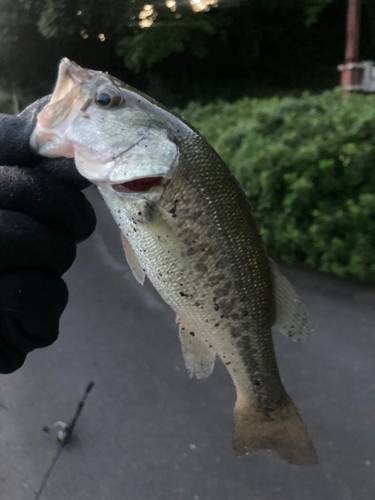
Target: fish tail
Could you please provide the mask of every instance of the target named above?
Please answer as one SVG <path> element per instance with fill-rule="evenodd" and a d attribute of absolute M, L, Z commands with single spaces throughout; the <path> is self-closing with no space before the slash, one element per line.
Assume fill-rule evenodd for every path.
<path fill-rule="evenodd" d="M 235 407 L 234 414 L 233 439 L 233 448 L 237 455 L 243 455 L 256 450 L 269 449 L 281 458 L 296 465 L 316 465 L 318 461 L 317 453 L 305 428 L 295 406 L 289 396 L 285 395 L 283 402 L 271 412 L 261 411 L 248 402 L 246 398 L 238 397 Z"/>

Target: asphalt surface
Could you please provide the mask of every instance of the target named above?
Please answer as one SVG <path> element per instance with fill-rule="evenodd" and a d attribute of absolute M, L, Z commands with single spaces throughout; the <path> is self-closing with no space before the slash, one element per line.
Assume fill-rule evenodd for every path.
<path fill-rule="evenodd" d="M 117 228 L 95 190 L 91 188 L 86 192 L 96 207 L 99 221 L 96 233 L 80 247 L 76 263 L 66 276 L 70 291 L 70 301 L 62 320 L 59 340 L 53 346 L 32 353 L 23 368 L 14 374 L 0 377 L 0 500 L 32 500 L 57 448 L 54 422 L 71 418 L 88 382 L 93 379 L 96 384 L 77 425 L 74 438 L 64 449 L 47 484 L 41 500 L 301 500 L 305 499 L 366 500 L 375 498 L 375 287 L 336 279 L 302 269 L 282 268 L 309 307 L 320 335 L 308 344 L 296 344 L 276 333 L 274 337 L 281 376 L 307 427 L 319 454 L 320 465 L 309 469 L 290 465 L 266 450 L 238 459 L 231 450 L 232 411 L 235 399 L 234 386 L 222 363 L 218 361 L 210 378 L 201 381 L 189 379 L 184 368 L 173 312 L 162 301 L 149 283 L 142 288 L 133 278 L 126 264 Z M 49 433 L 42 432 L 43 425 L 52 428 Z"/>

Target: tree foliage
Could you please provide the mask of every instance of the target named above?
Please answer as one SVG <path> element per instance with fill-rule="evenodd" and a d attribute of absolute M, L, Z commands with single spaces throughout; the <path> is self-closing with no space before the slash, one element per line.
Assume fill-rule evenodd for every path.
<path fill-rule="evenodd" d="M 151 68 L 155 63 L 164 59 L 173 53 L 187 51 L 194 57 L 201 59 L 207 54 L 206 36 L 215 34 L 217 31 L 215 24 L 209 20 L 190 12 L 186 12 L 183 18 L 176 18 L 168 13 L 162 19 L 155 21 L 155 25 L 148 29 L 137 30 L 137 32 L 125 37 L 118 42 L 117 51 L 124 59 L 126 67 L 132 70 L 138 71 L 144 66 Z"/>
<path fill-rule="evenodd" d="M 152 4 L 155 19 L 146 29 L 141 27 L 140 16 L 145 7 L 145 2 L 138 0 L 67 0 L 0 0 L 0 58 L 3 63 L 12 59 L 12 49 L 30 33 L 37 37 L 36 32 L 47 40 L 57 40 L 64 43 L 68 40 L 79 36 L 85 38 L 92 37 L 97 38 L 99 34 L 104 33 L 106 38 L 112 41 L 116 50 L 124 59 L 125 65 L 131 69 L 139 69 L 143 66 L 149 67 L 173 53 L 187 50 L 195 57 L 202 58 L 208 52 L 206 38 L 220 31 L 224 37 L 226 28 L 235 22 L 236 11 L 243 9 L 246 2 L 237 1 L 232 8 L 227 6 L 227 0 L 218 0 L 218 7 L 199 12 L 193 12 L 189 3 L 183 0 L 177 0 L 174 8 L 167 8 L 164 2 L 158 0 Z M 251 9 L 266 5 L 269 10 L 294 5 L 304 9 L 309 23 L 317 20 L 317 15 L 331 0 L 259 0 L 253 0 Z"/>
<path fill-rule="evenodd" d="M 194 12 L 189 0 L 154 0 L 106 0 L 0 0 L 0 87 L 5 91 L 15 89 L 21 94 L 23 102 L 49 91 L 55 78 L 58 60 L 66 55 L 84 66 L 109 71 L 146 91 L 148 81 L 160 81 L 168 85 L 181 95 L 189 93 L 195 83 L 204 79 L 214 86 L 220 81 L 222 90 L 226 88 L 225 81 L 238 78 L 247 79 L 252 85 L 287 90 L 295 88 L 314 88 L 314 82 L 321 82 L 321 87 L 333 86 L 338 80 L 336 65 L 342 62 L 345 15 L 346 6 L 344 0 L 218 0 L 217 6 Z M 208 0 L 200 0 L 201 7 Z M 370 0 L 364 5 L 372 5 Z"/>
<path fill-rule="evenodd" d="M 307 26 L 311 26 L 313 24 L 317 22 L 318 18 L 319 15 L 324 8 L 331 3 L 332 3 L 333 0 L 306 0 L 305 12 L 306 24 Z"/>

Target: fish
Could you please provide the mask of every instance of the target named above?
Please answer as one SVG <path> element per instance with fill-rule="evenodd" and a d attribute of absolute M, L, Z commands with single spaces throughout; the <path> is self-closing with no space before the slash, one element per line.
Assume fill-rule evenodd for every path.
<path fill-rule="evenodd" d="M 146 275 L 163 299 L 175 312 L 184 359 L 189 376 L 201 379 L 211 375 L 217 356 L 223 362 L 234 384 L 237 397 L 235 405 L 232 435 L 233 448 L 237 455 L 244 455 L 257 450 L 270 449 L 279 457 L 295 465 L 314 465 L 318 463 L 317 453 L 297 410 L 281 382 L 272 337 L 272 326 L 295 342 L 311 339 L 313 325 L 308 311 L 291 285 L 268 255 L 245 193 L 225 163 L 203 137 L 181 117 L 146 95 L 104 72 L 85 69 L 65 58 L 61 61 L 56 85 L 49 103 L 39 114 L 30 142 L 35 153 L 49 157 L 65 156 L 74 159 L 79 172 L 97 186 L 120 230 L 126 258 L 136 280 L 143 285 Z"/>

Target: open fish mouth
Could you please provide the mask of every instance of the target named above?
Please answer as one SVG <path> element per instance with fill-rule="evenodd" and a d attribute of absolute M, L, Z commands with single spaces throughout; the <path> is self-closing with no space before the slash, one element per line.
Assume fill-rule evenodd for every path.
<path fill-rule="evenodd" d="M 125 182 L 113 184 L 111 185 L 112 189 L 118 192 L 123 193 L 145 193 L 151 190 L 152 188 L 165 185 L 169 179 L 162 176 L 151 176 L 147 177 L 142 177 Z"/>

